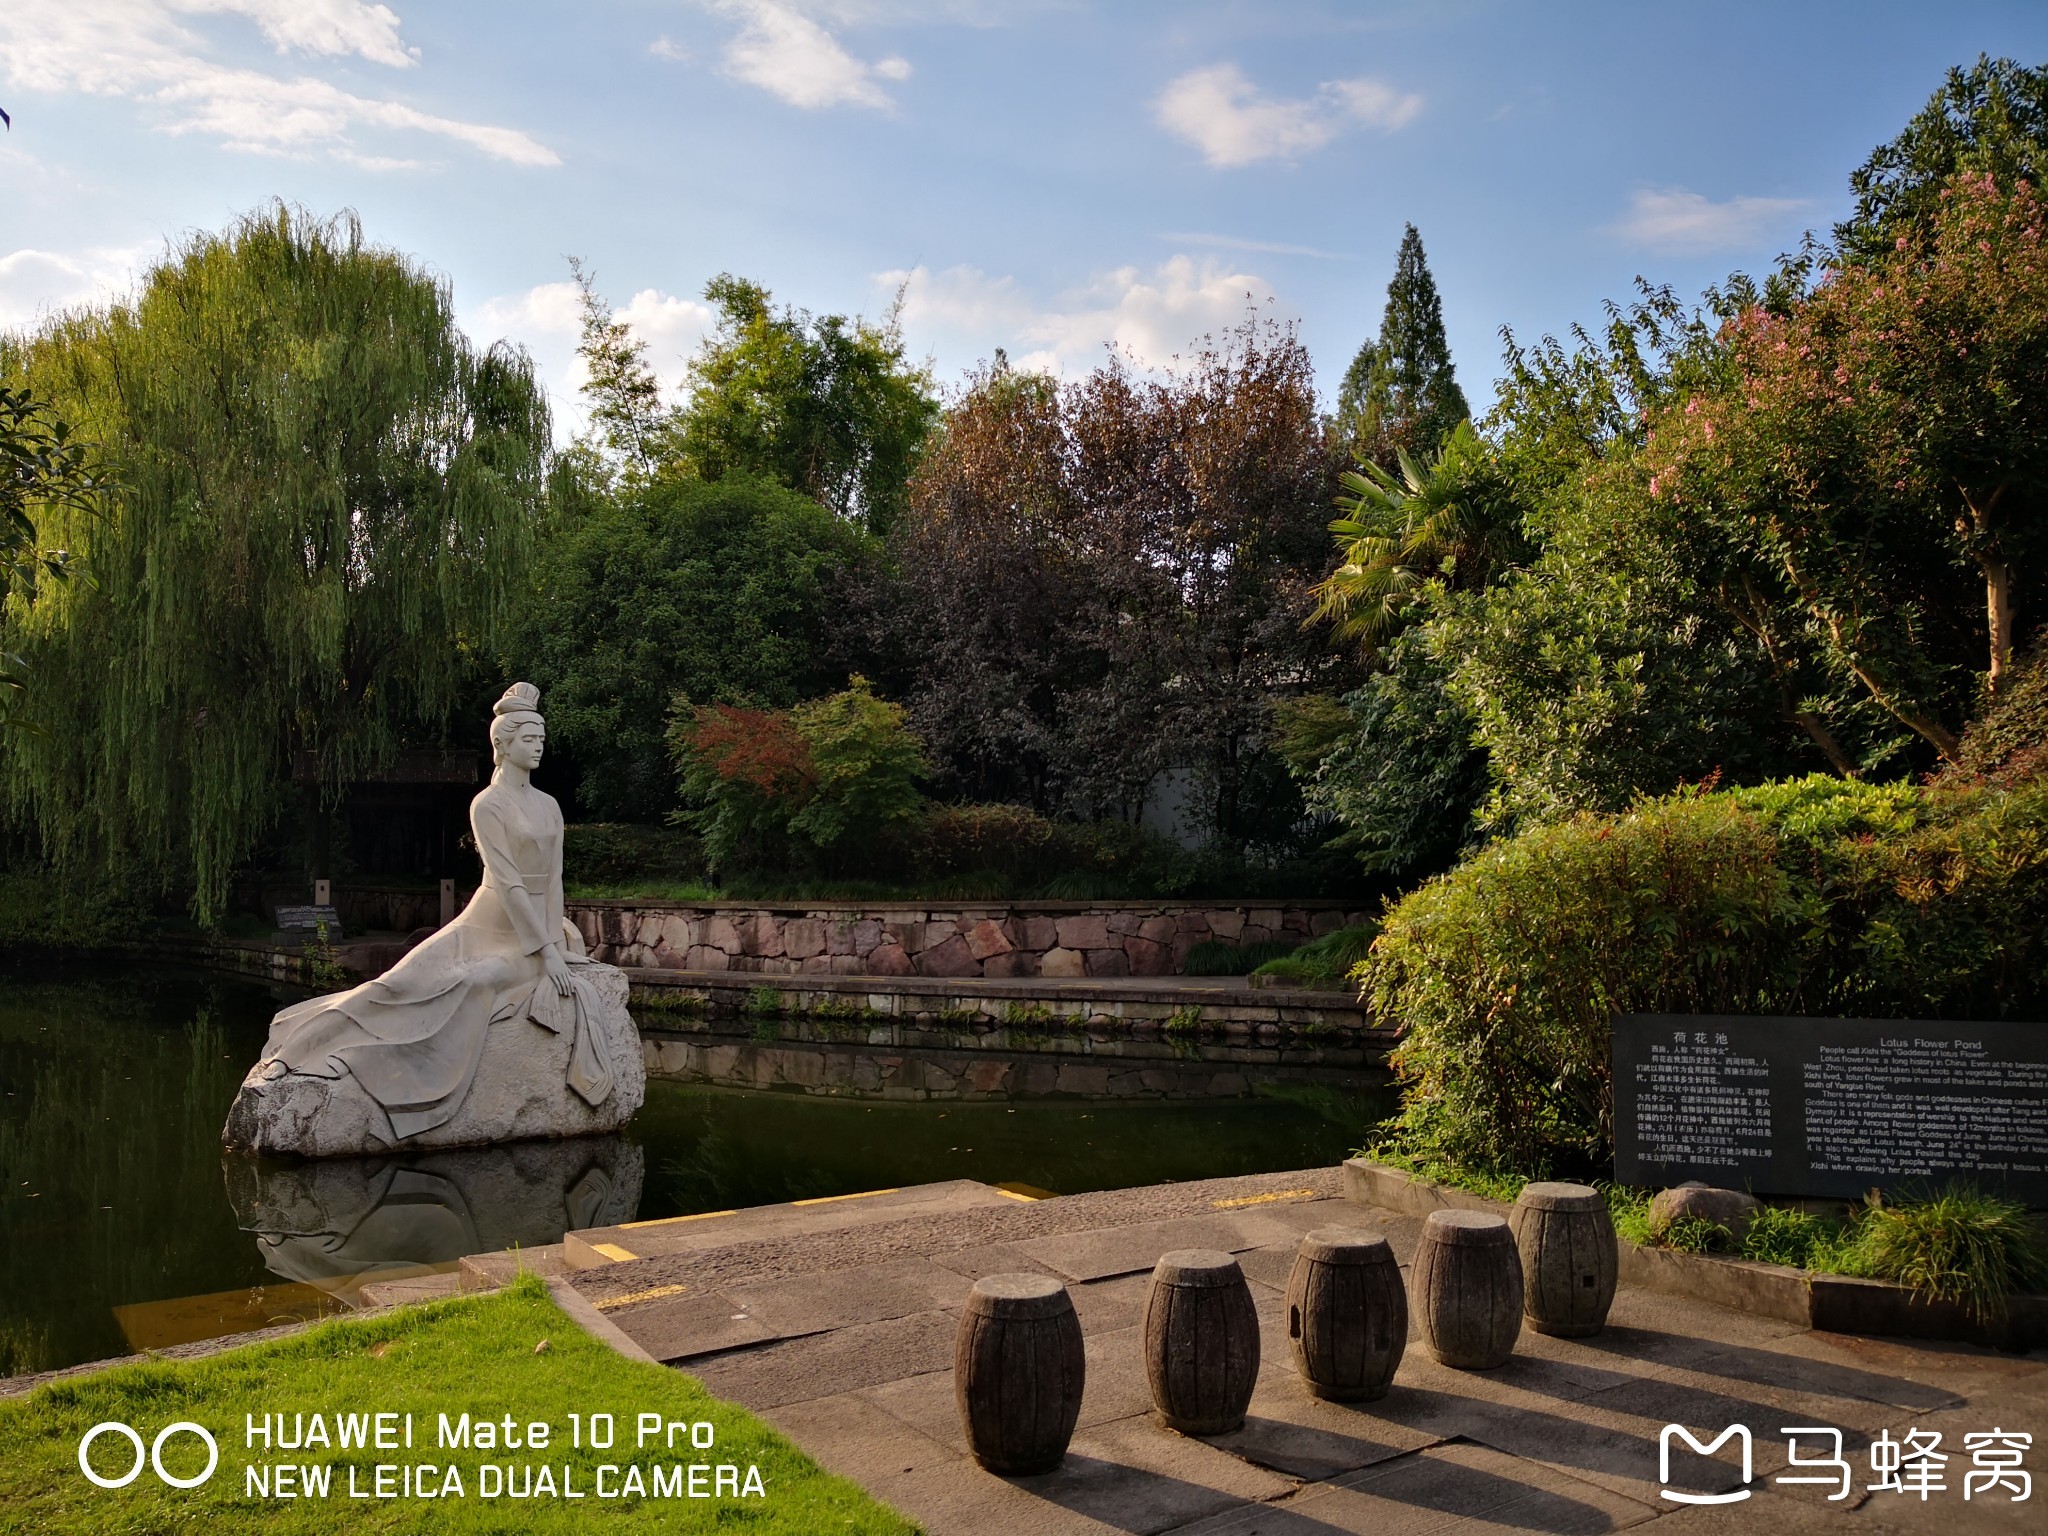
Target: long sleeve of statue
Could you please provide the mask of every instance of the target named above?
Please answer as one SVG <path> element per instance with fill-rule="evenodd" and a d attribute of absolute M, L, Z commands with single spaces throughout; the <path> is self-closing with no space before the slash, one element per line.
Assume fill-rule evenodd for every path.
<path fill-rule="evenodd" d="M 534 839 L 511 827 L 502 809 L 480 802 L 472 810 L 472 829 L 485 869 L 485 882 L 496 889 L 525 954 L 536 954 L 561 937 L 560 920 L 550 924 L 548 919 L 553 883 L 544 872 L 533 868 Z"/>

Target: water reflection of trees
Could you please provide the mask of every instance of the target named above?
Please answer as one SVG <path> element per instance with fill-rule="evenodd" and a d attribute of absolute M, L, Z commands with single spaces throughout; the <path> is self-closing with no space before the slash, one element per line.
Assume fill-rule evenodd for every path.
<path fill-rule="evenodd" d="M 226 979 L 161 974 L 149 978 L 16 975 L 0 977 L 0 1237 L 0 1376 L 126 1352 L 126 1344 L 109 1308 L 118 1304 L 225 1289 L 263 1278 L 262 1267 L 238 1233 L 220 1189 L 218 1126 L 277 1002 L 262 986 Z"/>

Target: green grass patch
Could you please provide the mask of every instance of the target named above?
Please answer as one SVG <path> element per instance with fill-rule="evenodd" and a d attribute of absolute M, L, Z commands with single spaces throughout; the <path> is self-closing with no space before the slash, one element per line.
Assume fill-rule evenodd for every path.
<path fill-rule="evenodd" d="M 716 903 L 729 898 L 716 887 L 701 880 L 669 880 L 655 878 L 642 880 L 586 881 L 568 881 L 564 889 L 567 900 L 631 900 L 662 903 Z"/>
<path fill-rule="evenodd" d="M 1312 941 L 1285 955 L 1266 961 L 1255 968 L 1250 974 L 1275 977 L 1309 986 L 1329 986 L 1344 981 L 1365 958 L 1379 932 L 1377 923 L 1369 923 L 1337 930 Z"/>
<path fill-rule="evenodd" d="M 148 1361 L 46 1386 L 24 1399 L 0 1402 L 0 1531 L 55 1536 L 143 1533 L 153 1536 L 260 1530 L 266 1533 L 433 1533 L 740 1530 L 763 1533 L 913 1532 L 916 1528 L 847 1481 L 826 1474 L 772 1428 L 678 1372 L 627 1360 L 583 1333 L 553 1302 L 544 1283 L 528 1275 L 503 1292 L 322 1325 L 301 1334 L 195 1361 Z M 80 1473 L 77 1446 L 88 1429 L 107 1420 L 133 1425 L 147 1443 L 174 1421 L 202 1424 L 220 1445 L 219 1465 L 209 1481 L 188 1491 L 165 1486 L 149 1468 L 120 1490 L 97 1488 Z M 410 1418 L 412 1448 L 247 1448 L 247 1418 L 282 1414 L 290 1438 L 295 1416 L 319 1413 L 332 1440 L 339 1415 L 392 1414 L 393 1433 Z M 600 1496 L 601 1487 L 626 1487 L 628 1465 L 651 1487 L 656 1470 L 679 1466 L 685 1491 L 690 1463 L 737 1468 L 725 1496 Z M 547 1447 L 443 1448 L 438 1434 L 442 1415 L 454 1426 L 463 1414 L 499 1425 L 509 1415 L 524 1442 L 534 1422 L 550 1426 Z M 464 1496 L 358 1498 L 348 1488 L 375 1489 L 378 1464 L 409 1466 L 438 1493 L 458 1478 Z M 572 1487 L 585 1497 L 482 1497 L 487 1465 L 509 1467 L 514 1484 L 548 1467 L 554 1488 Z M 185 1432 L 164 1443 L 162 1460 L 172 1476 L 193 1477 L 206 1463 L 204 1443 Z M 645 1445 L 636 1444 L 640 1414 L 684 1425 L 709 1425 L 710 1447 L 691 1449 L 687 1428 L 671 1450 L 658 1430 Z M 103 1433 L 91 1449 L 96 1471 L 118 1479 L 134 1459 L 128 1440 Z M 327 1497 L 278 1498 L 275 1466 L 310 1468 L 286 1479 L 295 1488 L 328 1478 Z M 594 1416 L 609 1413 L 616 1424 L 610 1449 L 592 1447 Z M 249 1476 L 259 1466 L 271 1479 L 271 1496 L 251 1495 Z M 735 1496 L 750 1467 L 758 1471 L 761 1496 Z M 700 1475 L 700 1486 L 717 1488 L 715 1471 Z"/>
<path fill-rule="evenodd" d="M 1190 975 L 1224 976 L 1247 975 L 1296 951 L 1296 946 L 1290 942 L 1273 940 L 1241 945 L 1223 940 L 1211 939 L 1192 946 L 1183 963 L 1183 973 Z"/>

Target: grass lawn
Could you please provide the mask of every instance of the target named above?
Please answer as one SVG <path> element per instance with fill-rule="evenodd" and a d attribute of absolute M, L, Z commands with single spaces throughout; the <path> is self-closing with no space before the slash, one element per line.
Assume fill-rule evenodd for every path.
<path fill-rule="evenodd" d="M 553 1302 L 543 1282 L 528 1275 L 499 1294 L 441 1302 L 362 1320 L 337 1320 L 285 1339 L 191 1361 L 147 1361 L 44 1387 L 26 1398 L 0 1402 L 0 1532 L 142 1536 L 177 1533 L 404 1533 L 734 1531 L 769 1533 L 913 1533 L 917 1528 L 845 1480 L 827 1475 L 772 1428 L 677 1372 L 628 1360 L 582 1332 Z M 118 1491 L 94 1486 L 79 1469 L 80 1438 L 106 1420 L 134 1426 L 146 1448 L 166 1426 L 185 1420 L 205 1427 L 219 1444 L 219 1465 L 208 1481 L 187 1491 L 167 1486 L 149 1466 Z M 163 1442 L 161 1460 L 170 1477 L 193 1479 L 206 1466 L 206 1444 L 187 1430 Z M 108 1480 L 124 1477 L 137 1456 L 131 1440 L 108 1431 L 90 1448 L 93 1469 Z M 469 1446 L 443 1447 L 441 1417 L 457 1429 L 468 1415 Z M 273 1446 L 249 1445 L 249 1418 L 271 1425 Z M 392 1448 L 364 1447 L 358 1428 L 373 1436 L 380 1413 Z M 269 1478 L 269 1496 L 250 1491 L 251 1474 Z M 548 1425 L 545 1449 L 526 1426 Z M 521 1444 L 508 1449 L 507 1415 Z"/>

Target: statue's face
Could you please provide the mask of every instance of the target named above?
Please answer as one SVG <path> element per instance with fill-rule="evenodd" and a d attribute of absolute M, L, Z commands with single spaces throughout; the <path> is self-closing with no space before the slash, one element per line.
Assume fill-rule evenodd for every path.
<path fill-rule="evenodd" d="M 503 749 L 502 755 L 505 762 L 530 772 L 539 767 L 544 753 L 546 732 L 544 725 L 537 721 L 528 721 L 520 724 L 515 734 Z"/>

